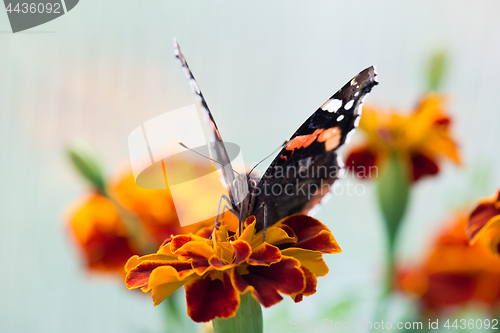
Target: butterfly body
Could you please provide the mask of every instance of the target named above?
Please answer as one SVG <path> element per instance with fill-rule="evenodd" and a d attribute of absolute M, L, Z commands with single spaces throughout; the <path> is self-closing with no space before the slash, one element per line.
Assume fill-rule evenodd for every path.
<path fill-rule="evenodd" d="M 194 91 L 197 95 L 213 130 L 214 147 L 211 152 L 214 159 L 220 162 L 224 182 L 229 189 L 229 210 L 238 215 L 240 222 L 252 215 L 256 216 L 256 230 L 264 229 L 265 225 L 269 226 L 288 216 L 299 213 L 308 214 L 329 194 L 335 181 L 339 178 L 342 164 L 336 150 L 344 144 L 357 125 L 361 115 L 361 108 L 365 98 L 374 86 L 378 84 L 374 67 L 367 68 L 357 75 L 333 95 L 308 118 L 290 138 L 277 155 L 261 178 L 257 179 L 251 173 L 245 176 L 235 175 L 230 165 L 230 160 L 224 147 L 224 143 L 206 102 L 176 42 L 175 44 L 177 57 L 180 61 Z"/>

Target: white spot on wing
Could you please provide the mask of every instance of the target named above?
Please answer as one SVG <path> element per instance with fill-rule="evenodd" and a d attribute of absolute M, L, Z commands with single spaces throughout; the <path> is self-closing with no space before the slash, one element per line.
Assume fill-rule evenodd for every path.
<path fill-rule="evenodd" d="M 338 116 L 336 120 L 338 121 L 336 122 L 339 122 L 343 120 L 344 119 L 344 115 L 339 115 L 341 116 Z"/>
<path fill-rule="evenodd" d="M 344 107 L 345 110 L 349 110 L 353 105 L 354 104 L 354 100 L 350 100 Z"/>
<path fill-rule="evenodd" d="M 359 123 L 361 119 L 360 115 L 359 117 L 358 115 L 355 120 L 354 125 L 356 127 L 358 127 Z"/>
<path fill-rule="evenodd" d="M 356 78 L 353 78 L 350 83 L 350 85 L 354 85 L 357 84 Z"/>
<path fill-rule="evenodd" d="M 354 95 L 356 98 L 359 94 L 359 91 L 357 91 Z"/>
<path fill-rule="evenodd" d="M 342 103 L 342 101 L 337 99 L 332 99 L 328 101 L 321 107 L 322 110 L 330 112 L 330 113 L 337 112 L 340 107 L 341 107 Z"/>
<path fill-rule="evenodd" d="M 200 92 L 199 86 L 198 85 L 196 81 L 192 79 L 191 79 L 188 81 L 193 91 L 197 94 L 201 93 Z"/>

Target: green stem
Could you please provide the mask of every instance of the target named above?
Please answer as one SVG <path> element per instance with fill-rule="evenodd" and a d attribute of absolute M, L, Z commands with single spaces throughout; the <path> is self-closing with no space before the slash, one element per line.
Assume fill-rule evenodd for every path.
<path fill-rule="evenodd" d="M 240 296 L 241 302 L 236 314 L 234 317 L 226 319 L 218 319 L 213 320 L 214 333 L 263 333 L 263 323 L 262 310 L 260 304 L 252 297 L 250 291 Z"/>
<path fill-rule="evenodd" d="M 383 299 L 384 298 L 388 297 L 392 292 L 395 286 L 395 244 L 394 240 L 397 238 L 393 238 L 392 240 L 388 240 L 387 249 L 386 267 L 385 274 L 385 280 L 384 289 L 382 295 Z"/>
<path fill-rule="evenodd" d="M 392 152 L 384 172 L 380 178 L 377 185 L 377 192 L 379 201 L 379 205 L 385 222 L 385 228 L 387 233 L 386 242 L 387 240 L 386 256 L 387 260 L 386 265 L 384 284 L 376 312 L 377 320 L 380 320 L 379 316 L 383 316 L 386 310 L 388 299 L 394 289 L 395 265 L 395 247 L 400 226 L 406 211 L 409 199 L 410 189 L 410 184 L 408 175 L 403 162 L 396 152 Z"/>
<path fill-rule="evenodd" d="M 183 316 L 180 309 L 179 304 L 180 297 L 179 296 L 180 290 L 177 290 L 165 300 L 162 304 L 164 310 L 164 314 L 166 333 L 177 333 L 181 331 L 184 325 Z"/>

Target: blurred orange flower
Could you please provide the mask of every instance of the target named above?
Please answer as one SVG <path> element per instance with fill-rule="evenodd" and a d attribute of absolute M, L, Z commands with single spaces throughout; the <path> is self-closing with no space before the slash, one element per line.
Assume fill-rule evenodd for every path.
<path fill-rule="evenodd" d="M 113 204 L 105 197 L 99 194 L 93 194 L 84 199 L 83 203 L 79 203 L 75 213 L 72 218 L 70 223 L 70 227 L 76 241 L 79 246 L 86 261 L 86 265 L 90 270 L 109 272 L 123 272 L 123 263 L 127 260 L 129 256 L 139 252 L 137 248 L 129 239 L 125 228 Z"/>
<path fill-rule="evenodd" d="M 500 190 L 497 195 L 489 199 L 482 200 L 472 212 L 469 218 L 467 229 L 470 244 L 473 245 L 479 240 L 486 244 L 494 254 L 500 254 Z"/>
<path fill-rule="evenodd" d="M 266 234 L 266 242 L 263 241 L 263 231 L 255 232 L 255 217 L 249 217 L 245 222 L 245 228 L 241 234 L 229 231 L 226 225 L 222 225 L 214 234 L 213 240 L 206 238 L 212 233 L 210 228 L 202 229 L 196 234 L 174 236 L 171 241 L 162 246 L 156 254 L 130 258 L 126 266 L 127 273 L 125 281 L 129 289 L 139 288 L 144 292 L 150 292 L 155 305 L 159 304 L 181 286 L 185 287 L 188 314 L 195 322 L 205 322 L 217 318 L 228 318 L 234 316 L 240 305 L 240 295 L 249 292 L 262 305 L 269 307 L 281 301 L 281 294 L 289 295 L 298 303 L 304 297 L 316 293 L 317 276 L 325 276 L 329 271 L 322 257 L 323 253 L 337 253 L 341 250 L 331 232 L 320 222 L 306 215 L 294 215 L 284 219 L 267 229 Z"/>
<path fill-rule="evenodd" d="M 144 189 L 136 185 L 134 178 L 130 173 L 116 182 L 111 182 L 107 187 L 108 196 L 97 193 L 91 195 L 75 205 L 70 216 L 70 228 L 86 262 L 87 267 L 92 271 L 111 272 L 125 274 L 124 265 L 132 255 L 144 255 L 152 252 L 173 235 L 195 232 L 204 227 L 214 225 L 215 218 L 184 227 L 180 227 L 172 197 L 168 189 L 159 190 Z M 224 216 L 226 224 L 230 225 L 234 231 L 237 227 L 237 218 L 227 212 Z"/>
<path fill-rule="evenodd" d="M 444 96 L 434 93 L 429 93 L 422 98 L 417 107 L 411 114 L 405 114 L 380 110 L 369 106 L 364 107 L 359 127 L 368 137 L 365 143 L 351 151 L 346 161 L 346 168 L 356 176 L 360 178 L 369 178 L 375 168 L 383 166 L 393 150 L 397 153 L 407 167 L 412 181 L 418 181 L 422 176 L 438 174 L 439 168 L 437 159 L 439 155 L 444 155 L 456 163 L 460 164 L 459 151 L 449 132 L 450 118 L 444 113 Z"/>
<path fill-rule="evenodd" d="M 451 306 L 458 306 L 473 302 L 479 302 L 491 307 L 499 306 L 500 296 L 500 257 L 493 255 L 485 244 L 479 242 L 470 247 L 466 232 L 467 216 L 458 216 L 454 222 L 445 228 L 438 238 L 431 253 L 427 257 L 421 266 L 410 270 L 401 270 L 398 279 L 399 289 L 419 296 L 423 309 L 430 312 L 437 312 Z"/>

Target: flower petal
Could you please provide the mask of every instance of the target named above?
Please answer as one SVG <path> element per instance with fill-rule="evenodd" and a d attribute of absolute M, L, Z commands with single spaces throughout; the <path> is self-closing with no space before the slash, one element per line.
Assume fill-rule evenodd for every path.
<path fill-rule="evenodd" d="M 421 153 L 417 152 L 413 152 L 411 155 L 412 171 L 412 178 L 414 182 L 418 180 L 422 177 L 428 175 L 436 175 L 439 171 L 439 167 L 436 162 L 432 159 Z"/>
<path fill-rule="evenodd" d="M 130 270 L 138 265 L 142 262 L 147 261 L 161 261 L 176 260 L 176 258 L 174 257 L 165 256 L 156 254 L 149 254 L 151 255 L 147 255 L 139 257 L 140 256 L 135 255 L 129 258 L 129 259 L 124 267 L 126 272 L 130 271 Z"/>
<path fill-rule="evenodd" d="M 283 225 L 279 227 L 271 226 L 266 231 L 266 243 L 277 246 L 278 245 L 290 243 L 294 243 L 298 240 L 293 231 L 290 227 Z M 252 249 L 263 243 L 263 231 L 259 231 L 255 236 L 251 242 Z"/>
<path fill-rule="evenodd" d="M 190 262 L 199 275 L 204 274 L 209 267 L 208 259 L 214 254 L 213 248 L 204 241 L 193 241 L 186 243 L 180 248 L 175 251 L 175 254 L 178 255 L 179 260 L 183 261 Z"/>
<path fill-rule="evenodd" d="M 325 276 L 329 271 L 329 269 L 322 257 L 322 253 L 314 251 L 298 248 L 288 248 L 281 251 L 282 255 L 292 257 L 300 261 L 303 268 L 305 266 L 317 276 Z"/>
<path fill-rule="evenodd" d="M 256 221 L 255 216 L 251 216 L 246 219 L 245 223 L 246 227 L 238 238 L 240 240 L 247 241 L 245 242 L 251 243 L 252 240 L 255 234 L 255 227 Z"/>
<path fill-rule="evenodd" d="M 475 243 L 486 224 L 494 217 L 500 214 L 500 209 L 496 207 L 500 197 L 500 191 L 496 199 L 487 200 L 483 200 L 474 210 L 469 217 L 469 221 L 467 227 L 467 233 L 471 244 Z"/>
<path fill-rule="evenodd" d="M 462 304 L 473 297 L 475 286 L 474 277 L 461 274 L 445 273 L 437 273 L 429 276 L 429 283 L 427 292 L 423 295 L 422 299 L 427 309 L 439 309 L 446 306 Z"/>
<path fill-rule="evenodd" d="M 316 275 L 305 267 L 303 265 L 301 268 L 304 272 L 306 279 L 306 286 L 303 292 L 299 294 L 297 294 L 291 295 L 291 298 L 297 303 L 302 301 L 303 297 L 304 296 L 308 296 L 312 295 L 316 293 L 317 279 Z"/>
<path fill-rule="evenodd" d="M 366 179 L 370 177 L 371 170 L 376 167 L 377 159 L 377 155 L 373 149 L 368 146 L 364 146 L 352 150 L 347 158 L 345 163 L 347 172 L 357 177 L 362 179 Z"/>
<path fill-rule="evenodd" d="M 341 252 L 341 249 L 334 237 L 326 226 L 319 221 L 307 215 L 293 215 L 278 222 L 277 226 L 286 225 L 290 227 L 297 236 L 298 240 L 295 244 L 291 244 L 287 246 L 280 246 L 281 249 L 288 247 L 302 248 L 325 253 L 337 253 Z"/>
<path fill-rule="evenodd" d="M 232 243 L 234 250 L 234 265 L 238 265 L 245 261 L 249 258 L 252 253 L 252 249 L 248 243 L 244 241 L 236 240 L 238 241 L 236 241 Z"/>
<path fill-rule="evenodd" d="M 221 279 L 215 278 L 214 280 L 210 275 L 204 278 L 200 278 L 191 280 L 185 285 L 186 294 L 187 310 L 188 314 L 193 321 L 198 322 L 206 322 L 218 318 L 226 318 L 234 316 L 240 304 L 240 298 L 239 294 L 232 285 L 230 276 L 226 273 L 222 273 Z"/>
<path fill-rule="evenodd" d="M 186 283 L 189 279 L 195 272 L 192 270 L 185 270 L 178 272 L 174 267 L 170 266 L 161 266 L 154 270 L 151 274 L 149 279 L 148 288 L 149 289 L 145 291 L 151 290 L 151 296 L 154 301 L 155 307 L 168 297 L 176 290 Z"/>
<path fill-rule="evenodd" d="M 266 307 L 269 307 L 283 300 L 279 293 L 290 295 L 300 293 L 306 288 L 306 283 L 304 273 L 300 268 L 300 264 L 296 259 L 285 257 L 279 262 L 268 266 L 247 266 L 248 274 L 241 275 L 234 269 L 231 275 L 232 283 L 240 293 L 244 293 L 250 290 L 253 297 Z"/>
<path fill-rule="evenodd" d="M 206 239 L 198 235 L 179 235 L 174 237 L 173 237 L 170 243 L 171 244 L 170 249 L 171 253 L 176 253 L 177 250 L 186 244 L 193 241 L 203 241 Z"/>
<path fill-rule="evenodd" d="M 210 265 L 214 267 L 219 270 L 223 269 L 227 269 L 235 266 L 240 264 L 248 259 L 252 253 L 252 250 L 250 246 L 247 242 L 238 240 L 232 243 L 231 244 L 233 248 L 234 252 L 234 259 L 230 264 L 225 264 L 220 258 L 215 255 L 212 256 L 209 260 Z"/>
<path fill-rule="evenodd" d="M 147 289 L 147 285 L 151 274 L 155 269 L 161 266 L 172 266 L 176 271 L 191 270 L 192 268 L 190 264 L 184 262 L 180 262 L 176 260 L 154 260 L 156 261 L 149 260 L 141 262 L 136 266 L 128 271 L 125 280 L 126 285 L 128 289 L 132 289 L 141 287 L 145 290 Z"/>
<path fill-rule="evenodd" d="M 280 250 L 276 247 L 267 243 L 263 243 L 255 248 L 254 247 L 251 254 L 247 261 L 251 265 L 261 265 L 268 266 L 272 264 L 281 261 L 282 257 Z"/>

